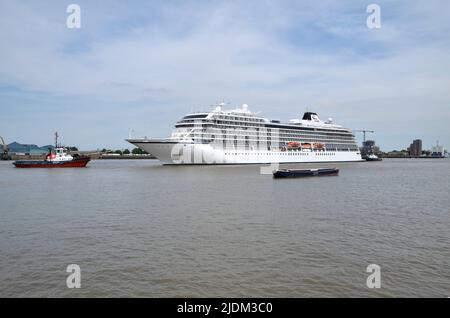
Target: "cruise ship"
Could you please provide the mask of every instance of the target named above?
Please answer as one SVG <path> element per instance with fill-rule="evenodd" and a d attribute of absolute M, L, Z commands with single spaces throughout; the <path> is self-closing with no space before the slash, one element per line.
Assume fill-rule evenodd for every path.
<path fill-rule="evenodd" d="M 245 104 L 235 109 L 224 110 L 225 103 L 221 103 L 213 107 L 212 111 L 187 114 L 178 121 L 170 137 L 163 139 L 151 139 L 146 137 L 142 139 L 129 138 L 127 141 L 158 158 L 164 164 L 246 164 L 328 162 L 341 162 L 362 161 L 361 154 L 352 131 L 334 123 L 331 118 L 325 121 L 321 120 L 316 112 L 305 112 L 301 119 L 292 119 L 287 122 L 265 118 L 249 110 L 249 106 Z"/>

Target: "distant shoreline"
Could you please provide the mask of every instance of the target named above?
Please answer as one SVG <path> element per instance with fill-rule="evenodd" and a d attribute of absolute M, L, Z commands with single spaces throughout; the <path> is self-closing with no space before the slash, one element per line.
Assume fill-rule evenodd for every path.
<path fill-rule="evenodd" d="M 423 156 L 418 157 L 410 156 L 380 156 L 380 158 L 387 159 L 448 159 L 445 157 L 441 157 Z"/>
<path fill-rule="evenodd" d="M 157 158 L 151 155 L 126 155 L 128 154 L 120 155 L 102 154 L 96 159 L 101 159 L 103 160 L 108 159 L 106 160 L 112 159 L 116 160 L 131 159 L 157 159 Z"/>
<path fill-rule="evenodd" d="M 71 152 L 89 156 L 93 160 L 119 160 L 130 159 L 134 160 L 141 159 L 139 160 L 152 159 L 158 159 L 152 155 L 144 154 L 140 155 L 132 154 L 124 154 L 120 155 L 116 154 L 102 154 L 98 153 L 78 152 Z M 18 154 L 13 154 L 9 156 L 11 160 L 44 160 L 46 156 L 44 155 L 28 155 L 24 154 L 16 155 Z"/>

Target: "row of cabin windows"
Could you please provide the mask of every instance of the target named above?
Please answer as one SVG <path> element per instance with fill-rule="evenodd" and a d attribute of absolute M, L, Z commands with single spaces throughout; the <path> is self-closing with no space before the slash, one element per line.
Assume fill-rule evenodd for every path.
<path fill-rule="evenodd" d="M 222 121 L 224 120 L 231 121 L 241 121 L 258 122 L 264 122 L 264 120 L 259 118 L 242 116 L 233 116 L 219 115 L 221 116 L 216 116 L 214 119 Z"/>
<path fill-rule="evenodd" d="M 313 132 L 289 133 L 279 132 L 278 135 L 280 139 L 313 139 L 318 140 L 322 139 L 329 140 L 333 139 L 348 140 L 354 141 L 355 137 L 350 134 L 334 134 L 317 132 Z M 260 132 L 257 128 L 253 131 L 243 130 L 239 131 L 233 130 L 234 131 L 221 130 L 220 134 L 225 136 L 227 135 L 239 133 L 240 136 L 249 136 L 259 138 L 266 136 L 275 136 L 278 134 L 273 133 L 269 130 Z M 207 131 L 208 130 L 204 128 L 195 130 L 190 134 L 193 136 L 202 136 L 202 134 L 212 133 Z M 181 130 L 182 132 L 187 131 L 185 129 Z"/>
<path fill-rule="evenodd" d="M 216 126 L 221 126 L 225 125 L 229 127 L 242 127 L 244 130 L 248 127 L 252 127 L 256 129 L 263 127 L 264 122 L 260 121 L 247 123 L 247 120 L 241 122 L 241 121 L 214 120 L 213 120 L 203 120 L 198 122 L 199 125 L 207 126 L 213 128 L 222 128 Z M 333 133 L 345 135 L 353 135 L 351 132 L 343 130 L 312 128 L 311 127 L 307 128 L 306 127 L 302 129 L 297 129 L 303 133 L 312 133 L 310 134 L 319 133 Z M 267 128 L 267 130 L 273 129 L 277 129 L 281 132 L 287 133 L 293 130 L 297 130 L 296 128 L 286 129 L 273 127 L 271 128 Z M 194 120 L 183 120 L 179 120 L 177 124 L 181 124 L 194 123 Z"/>
<path fill-rule="evenodd" d="M 327 139 L 335 139 L 350 140 L 354 140 L 354 137 L 349 135 L 345 136 L 330 134 L 279 134 L 279 139 L 302 139 L 306 138 Z M 244 134 L 240 134 L 239 136 L 259 137 L 263 137 L 267 135 L 271 136 L 276 134 L 269 133 L 247 132 Z M 193 135 L 211 134 L 205 130 L 203 131 L 195 131 L 191 134 Z M 228 135 L 237 134 L 236 130 L 235 131 L 222 133 L 222 135 Z"/>
<path fill-rule="evenodd" d="M 351 132 L 336 130 L 324 129 L 294 129 L 296 128 L 288 129 L 270 128 L 266 128 L 268 132 L 272 129 L 277 129 L 281 133 L 293 133 L 318 134 L 326 134 L 333 133 L 339 135 L 347 135 L 354 136 Z M 258 125 L 256 126 L 249 124 L 244 123 L 244 124 L 237 125 L 233 122 L 222 121 L 216 123 L 216 125 L 205 123 L 205 126 L 212 128 L 220 129 L 222 127 L 216 127 L 214 126 L 225 125 L 229 127 L 235 127 L 237 128 L 242 127 L 242 129 L 246 129 L 247 127 L 251 127 L 256 129 L 261 128 L 265 128 L 265 126 Z"/>
<path fill-rule="evenodd" d="M 296 155 L 298 156 L 307 155 L 310 153 L 306 153 L 300 152 L 295 153 L 288 152 L 290 153 L 282 152 L 276 152 L 278 153 L 272 152 L 267 152 L 264 154 L 269 155 Z M 253 155 L 250 153 L 234 153 L 230 152 L 232 153 L 225 153 L 225 155 Z M 320 153 L 317 155 L 336 155 L 336 153 L 328 152 L 326 153 Z"/>
<path fill-rule="evenodd" d="M 346 139 L 354 139 L 354 135 L 350 133 L 331 133 L 324 131 L 315 131 L 317 132 L 309 131 L 304 131 L 298 132 L 286 130 L 280 130 L 278 133 L 279 135 L 284 137 L 299 138 L 306 137 L 311 135 L 317 137 L 334 137 Z M 259 129 L 256 127 L 254 131 L 244 128 L 241 130 L 233 130 L 232 133 L 240 132 L 244 135 L 259 135 Z M 271 129 L 267 129 L 266 131 L 262 130 L 262 134 L 270 134 L 272 133 Z M 207 133 L 207 128 L 203 125 L 201 132 Z M 227 134 L 227 130 L 221 129 L 222 134 Z M 194 133 L 198 133 L 201 131 L 197 131 Z M 218 127 L 214 129 L 219 129 Z"/>
<path fill-rule="evenodd" d="M 324 139 L 325 140 L 338 139 L 343 140 L 354 141 L 354 137 L 350 136 L 342 136 L 330 134 L 326 135 L 314 134 L 316 135 L 287 135 L 279 134 L 279 138 L 282 140 L 292 141 L 292 139 L 309 139 L 320 140 Z M 236 135 L 236 130 L 231 132 L 222 132 L 222 134 L 219 133 L 219 136 L 235 136 L 249 138 L 249 137 L 258 138 L 262 138 L 273 135 L 270 133 L 260 133 L 256 132 L 252 133 L 247 132 L 246 134 L 240 134 Z M 215 138 L 216 135 L 212 134 L 206 130 L 200 131 L 193 131 L 190 135 L 196 137 L 211 136 L 211 138 Z M 274 138 L 277 135 L 273 134 Z"/>

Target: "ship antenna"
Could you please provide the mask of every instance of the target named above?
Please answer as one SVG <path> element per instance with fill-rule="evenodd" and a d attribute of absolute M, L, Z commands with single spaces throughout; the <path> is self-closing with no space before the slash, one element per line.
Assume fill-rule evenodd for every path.
<path fill-rule="evenodd" d="M 58 132 L 55 132 L 55 148 L 59 147 L 58 146 Z"/>

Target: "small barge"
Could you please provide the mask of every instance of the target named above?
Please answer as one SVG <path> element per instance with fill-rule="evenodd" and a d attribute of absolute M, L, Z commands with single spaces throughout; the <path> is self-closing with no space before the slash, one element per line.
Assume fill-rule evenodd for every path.
<path fill-rule="evenodd" d="M 338 175 L 339 171 L 339 169 L 335 168 L 323 168 L 321 169 L 280 169 L 273 172 L 273 177 L 276 178 L 291 178 L 300 177 L 321 176 L 333 176 Z"/>

